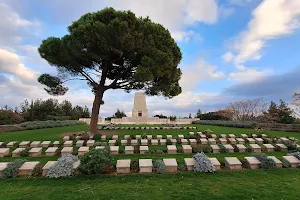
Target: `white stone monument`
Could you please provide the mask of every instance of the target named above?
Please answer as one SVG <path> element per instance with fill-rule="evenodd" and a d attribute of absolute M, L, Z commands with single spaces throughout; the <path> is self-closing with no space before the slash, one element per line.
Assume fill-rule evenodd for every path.
<path fill-rule="evenodd" d="M 146 98 L 145 94 L 141 92 L 137 92 L 135 95 L 134 100 L 134 106 L 132 112 L 132 117 L 139 117 L 148 118 L 148 111 L 146 105 Z"/>

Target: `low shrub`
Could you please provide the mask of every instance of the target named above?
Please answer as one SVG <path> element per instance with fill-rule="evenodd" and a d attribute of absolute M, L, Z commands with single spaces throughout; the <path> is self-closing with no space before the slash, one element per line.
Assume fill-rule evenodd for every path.
<path fill-rule="evenodd" d="M 17 177 L 19 168 L 27 161 L 25 160 L 19 159 L 12 162 L 8 163 L 7 168 L 4 169 L 3 173 L 3 177 L 6 178 L 13 178 Z"/>
<path fill-rule="evenodd" d="M 297 146 L 298 145 L 294 142 L 289 140 L 288 141 L 284 141 L 282 142 L 286 147 L 287 145 L 288 151 L 294 151 L 298 149 Z"/>
<path fill-rule="evenodd" d="M 130 167 L 131 171 L 136 172 L 140 171 L 139 170 L 139 162 L 137 160 L 133 160 L 132 162 L 131 160 Z"/>
<path fill-rule="evenodd" d="M 172 145 L 172 141 L 169 139 L 166 140 L 166 145 Z"/>
<path fill-rule="evenodd" d="M 102 140 L 101 139 L 101 137 L 102 135 L 98 133 L 96 133 L 95 135 L 94 133 L 93 140 L 98 141 Z"/>
<path fill-rule="evenodd" d="M 186 171 L 187 169 L 186 165 L 184 164 L 179 164 L 178 166 L 178 170 L 181 171 Z"/>
<path fill-rule="evenodd" d="M 81 163 L 80 161 L 79 171 L 84 174 L 97 174 L 104 173 L 105 166 L 113 164 L 112 163 L 113 159 L 111 155 L 110 150 L 107 148 L 103 148 L 105 149 L 93 149 L 90 151 L 84 154 L 85 155 L 81 157 Z"/>
<path fill-rule="evenodd" d="M 154 171 L 160 174 L 164 173 L 166 171 L 166 167 L 163 161 L 161 160 L 156 160 L 153 167 L 154 167 Z"/>
<path fill-rule="evenodd" d="M 33 170 L 32 175 L 33 177 L 37 177 L 42 175 L 42 170 L 43 166 L 40 162 Z"/>
<path fill-rule="evenodd" d="M 212 125 L 228 127 L 243 128 L 255 128 L 258 124 L 257 122 L 239 121 L 233 121 L 215 120 L 201 120 L 193 122 L 193 124 L 197 124 Z"/>
<path fill-rule="evenodd" d="M 210 153 L 212 152 L 212 148 L 208 145 L 196 144 L 195 145 L 191 145 L 192 149 L 192 152 L 195 153 L 203 152 L 206 153 Z"/>
<path fill-rule="evenodd" d="M 224 147 L 224 145 L 223 144 L 219 144 L 220 152 L 221 153 L 228 153 L 228 149 Z"/>
<path fill-rule="evenodd" d="M 268 157 L 266 154 L 262 153 L 256 153 L 251 155 L 256 158 L 261 162 L 260 166 L 262 167 L 260 168 L 267 169 L 271 169 L 276 168 L 276 163 L 273 159 L 269 158 Z"/>
<path fill-rule="evenodd" d="M 72 155 L 64 155 L 60 158 L 59 158 L 55 165 L 49 168 L 49 169 L 47 172 L 47 177 L 54 178 L 65 177 L 69 177 L 73 175 L 75 170 L 73 169 L 73 165 L 78 159 L 76 156 Z"/>
<path fill-rule="evenodd" d="M 216 170 L 210 159 L 202 152 L 200 153 L 198 153 L 192 157 L 195 159 L 194 172 L 210 172 L 212 173 L 216 171 Z"/>
<path fill-rule="evenodd" d="M 19 152 L 21 153 L 19 153 L 21 157 L 27 157 L 29 154 L 29 149 L 25 148 L 27 149 L 25 149 L 21 151 Z"/>

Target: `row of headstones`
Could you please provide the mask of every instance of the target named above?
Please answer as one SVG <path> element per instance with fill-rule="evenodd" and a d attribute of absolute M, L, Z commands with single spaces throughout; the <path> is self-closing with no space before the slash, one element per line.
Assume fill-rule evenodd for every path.
<path fill-rule="evenodd" d="M 179 129 L 197 129 L 197 127 L 184 127 L 186 126 L 182 127 L 119 127 L 115 126 L 117 127 L 98 127 L 99 130 L 127 130 L 167 130 L 174 129 L 178 130 Z"/>
<path fill-rule="evenodd" d="M 54 156 L 60 153 L 63 155 L 66 154 L 73 154 L 74 150 L 72 146 L 70 147 L 66 147 L 62 148 L 61 153 L 58 147 L 49 147 L 45 152 L 45 156 Z M 275 152 L 275 146 L 268 144 L 263 144 L 262 147 L 256 144 L 249 144 L 251 151 L 256 153 L 264 151 L 265 152 Z M 38 157 L 42 156 L 42 147 L 37 147 L 29 150 L 29 157 Z M 177 145 L 167 145 L 167 154 L 177 154 Z M 81 156 L 90 151 L 90 146 L 81 146 L 78 150 L 78 155 Z M 182 145 L 182 152 L 185 154 L 191 154 L 193 150 L 191 145 Z M 9 148 L 0 148 L 0 157 L 6 157 L 10 155 Z M 20 152 L 26 148 L 17 148 L 12 152 L 11 157 L 20 157 Z M 124 154 L 134 154 L 134 146 L 125 146 Z M 212 153 L 220 153 L 221 149 L 219 145 L 210 145 L 211 149 L 212 149 Z M 236 147 L 240 153 L 246 152 L 247 147 L 242 144 L 237 144 Z M 111 153 L 115 155 L 119 153 L 119 146 L 109 146 Z M 149 147 L 145 145 L 146 146 L 139 146 L 139 150 L 140 154 L 144 154 L 149 151 Z M 234 148 L 231 144 L 223 145 L 229 153 L 234 153 Z M 283 144 L 276 144 L 276 145 L 280 151 L 288 151 L 288 148 Z M 96 149 L 100 149 L 104 148 L 104 146 L 97 146 Z"/>
<path fill-rule="evenodd" d="M 18 175 L 20 176 L 29 177 L 33 175 L 33 170 L 41 163 L 37 161 L 38 162 L 25 162 L 18 170 Z M 238 170 L 243 168 L 242 163 L 238 158 L 234 157 L 225 157 L 225 167 L 234 170 Z M 130 173 L 130 169 L 131 159 L 126 159 L 124 160 L 117 160 L 116 171 L 119 174 Z M 152 159 L 139 159 L 139 173 L 152 173 L 153 169 Z M 177 172 L 178 168 L 178 164 L 175 158 L 170 158 L 166 159 L 162 159 L 166 167 L 166 172 L 173 173 Z M 257 158 L 253 157 L 245 157 L 244 160 L 247 164 L 247 168 L 256 169 L 260 168 L 261 163 Z M 300 161 L 296 157 L 292 156 L 283 156 L 283 160 L 290 165 L 288 167 L 298 168 Z M 187 170 L 192 171 L 194 167 L 195 163 L 194 158 L 184 158 L 185 165 Z M 49 161 L 42 167 L 42 175 L 46 176 L 48 169 L 54 165 L 55 165 L 56 161 Z M 219 161 L 215 158 L 210 158 L 210 160 L 214 166 L 216 170 L 221 169 L 221 165 Z M 0 162 L 0 177 L 3 177 L 3 172 L 7 166 L 9 162 Z M 274 160 L 277 168 L 282 168 L 282 163 L 279 159 L 274 156 L 267 157 Z M 76 161 L 73 166 L 73 169 L 76 170 L 80 164 L 80 161 Z"/>

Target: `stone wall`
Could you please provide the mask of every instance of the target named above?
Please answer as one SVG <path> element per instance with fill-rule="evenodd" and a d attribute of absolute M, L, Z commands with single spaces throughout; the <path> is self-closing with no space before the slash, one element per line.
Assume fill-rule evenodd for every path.
<path fill-rule="evenodd" d="M 99 124 L 108 124 L 112 123 L 117 124 L 190 124 L 194 121 L 200 120 L 199 118 L 189 119 L 177 119 L 174 121 L 170 121 L 170 119 L 166 118 L 151 117 L 152 118 L 138 117 L 125 117 L 121 118 L 115 118 L 110 121 L 105 120 L 105 118 L 99 118 L 98 123 Z M 78 120 L 81 121 L 82 121 L 88 124 L 90 124 L 90 118 L 82 118 Z"/>

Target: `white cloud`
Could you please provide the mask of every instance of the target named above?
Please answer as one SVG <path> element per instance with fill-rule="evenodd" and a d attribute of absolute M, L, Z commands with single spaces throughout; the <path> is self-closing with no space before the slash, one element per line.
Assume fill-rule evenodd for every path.
<path fill-rule="evenodd" d="M 240 33 L 238 37 L 234 41 L 232 47 L 236 54 L 234 60 L 235 64 L 242 64 L 250 60 L 258 60 L 262 56 L 260 50 L 266 46 L 265 44 L 268 40 L 275 39 L 282 36 L 293 33 L 296 29 L 300 27 L 300 0 L 264 0 L 252 13 L 252 18 L 248 25 L 248 29 Z"/>
<path fill-rule="evenodd" d="M 225 53 L 222 57 L 222 59 L 226 62 L 231 62 L 234 57 L 234 55 L 230 52 Z"/>
<path fill-rule="evenodd" d="M 225 76 L 223 72 L 217 71 L 217 67 L 214 66 L 208 63 L 203 59 L 198 59 L 193 63 L 189 65 L 184 65 L 181 67 L 182 71 L 182 77 L 180 81 L 180 84 L 183 89 L 189 91 L 194 89 L 197 85 L 197 84 L 203 82 L 201 81 L 216 79 L 224 78 Z"/>
<path fill-rule="evenodd" d="M 28 84 L 32 84 L 33 82 L 37 82 L 37 73 L 33 71 L 24 65 L 21 61 L 19 56 L 15 53 L 0 48 L 0 72 L 12 75 L 17 79 L 19 79 L 23 81 L 24 83 Z"/>
<path fill-rule="evenodd" d="M 273 71 L 268 69 L 262 70 L 260 71 L 255 69 L 249 68 L 247 68 L 241 65 L 238 65 L 237 68 L 241 71 L 230 73 L 229 76 L 228 80 L 233 80 L 241 82 L 246 82 L 255 80 L 260 78 L 263 77 L 273 74 Z"/>

